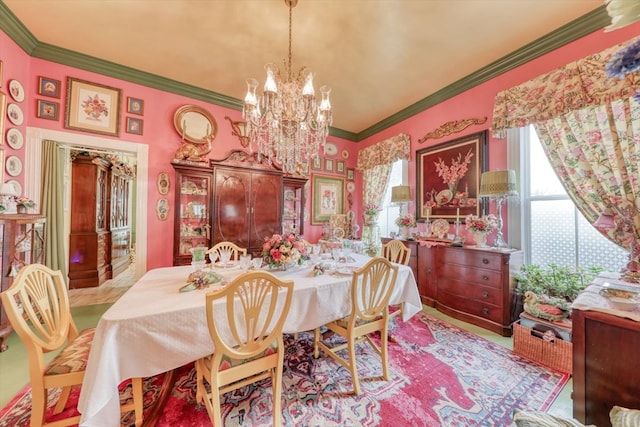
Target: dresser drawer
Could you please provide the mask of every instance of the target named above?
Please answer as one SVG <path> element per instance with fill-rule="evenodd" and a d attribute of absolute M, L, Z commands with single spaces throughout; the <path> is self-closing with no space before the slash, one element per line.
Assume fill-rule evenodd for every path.
<path fill-rule="evenodd" d="M 464 267 L 464 266 L 439 263 L 438 272 L 443 281 L 458 280 L 465 282 L 470 283 L 493 287 L 498 289 L 502 289 L 502 272 L 489 269 L 484 269 Z"/>
<path fill-rule="evenodd" d="M 438 282 L 438 299 L 440 299 L 440 294 L 445 293 L 452 296 L 456 296 L 467 299 L 474 300 L 480 303 L 487 303 L 497 307 L 501 307 L 503 294 L 500 288 L 485 286 L 469 283 L 463 280 L 450 280 L 442 280 Z"/>
<path fill-rule="evenodd" d="M 499 253 L 494 253 L 486 251 L 473 250 L 458 248 L 447 248 L 442 251 L 441 263 L 446 264 L 454 264 L 500 271 L 503 267 L 506 261 L 503 254 Z"/>
<path fill-rule="evenodd" d="M 465 298 L 458 295 L 451 294 L 446 291 L 441 292 L 438 288 L 438 303 L 450 308 L 500 324 L 502 323 L 503 311 L 500 307 L 484 302 L 479 301 L 475 299 Z"/>

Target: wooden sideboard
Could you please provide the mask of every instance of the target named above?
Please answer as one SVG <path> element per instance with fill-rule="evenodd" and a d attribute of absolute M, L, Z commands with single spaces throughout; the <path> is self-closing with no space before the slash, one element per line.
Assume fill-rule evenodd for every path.
<path fill-rule="evenodd" d="M 614 405 L 640 410 L 640 375 L 637 362 L 637 352 L 640 347 L 640 322 L 596 311 L 572 310 L 573 375 L 573 417 L 586 424 L 592 424 L 602 427 L 611 426 L 609 413 Z"/>
<path fill-rule="evenodd" d="M 488 249 L 478 249 L 470 247 L 457 247 L 441 245 L 430 247 L 422 245 L 417 241 L 402 241 L 411 251 L 410 265 L 414 272 L 423 304 L 430 306 L 452 317 L 484 328 L 504 336 L 512 336 L 511 317 L 511 309 L 515 286 L 512 275 L 522 264 L 522 251 L 501 252 Z M 384 237 L 381 242 L 385 243 L 390 240 Z"/>

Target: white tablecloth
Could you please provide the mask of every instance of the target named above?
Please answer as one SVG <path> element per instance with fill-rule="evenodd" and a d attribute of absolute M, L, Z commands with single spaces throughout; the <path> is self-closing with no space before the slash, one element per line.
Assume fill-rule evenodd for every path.
<path fill-rule="evenodd" d="M 615 288 L 624 289 L 636 292 L 640 291 L 640 285 L 621 281 L 617 273 L 600 273 L 585 290 L 581 292 L 571 305 L 571 309 L 584 310 L 589 310 L 603 312 L 617 316 L 631 319 L 635 321 L 640 321 L 640 308 L 630 311 L 624 311 L 614 308 L 605 296 L 600 295 L 600 291 L 603 289 L 603 285 L 611 286 Z"/>
<path fill-rule="evenodd" d="M 212 353 L 214 349 L 208 330 L 204 306 L 207 289 L 188 292 L 179 292 L 179 288 L 184 285 L 192 267 L 186 266 L 161 268 L 149 271 L 106 312 L 98 323 L 78 406 L 82 416 L 80 425 L 102 427 L 119 426 L 119 406 L 118 385 L 128 378 L 153 376 L 176 368 Z M 279 278 L 295 282 L 293 300 L 284 328 L 285 334 L 309 330 L 350 314 L 350 290 L 351 276 L 343 276 L 326 273 L 315 278 L 311 273 L 311 268 L 297 268 L 275 273 Z M 407 320 L 422 309 L 416 281 L 409 266 L 400 266 L 397 283 L 391 298 L 392 305 L 404 302 L 403 320 Z M 222 270 L 216 267 L 215 271 L 230 279 L 240 273 L 239 269 Z M 371 258 L 361 255 L 354 255 L 357 267 L 363 265 Z"/>

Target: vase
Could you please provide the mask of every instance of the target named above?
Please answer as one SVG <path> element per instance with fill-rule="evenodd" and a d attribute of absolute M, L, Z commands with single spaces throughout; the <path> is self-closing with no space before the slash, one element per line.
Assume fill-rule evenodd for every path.
<path fill-rule="evenodd" d="M 28 208 L 24 206 L 17 206 L 17 213 L 20 214 L 27 214 L 28 212 Z"/>
<path fill-rule="evenodd" d="M 476 243 L 476 247 L 477 247 L 481 248 L 488 247 L 487 242 L 487 233 L 479 232 L 474 232 L 473 237 L 474 235 L 474 240 Z"/>
<path fill-rule="evenodd" d="M 448 188 L 451 193 L 452 200 L 455 198 L 458 184 L 458 181 L 453 181 L 455 182 L 449 182 L 448 184 Z"/>
<path fill-rule="evenodd" d="M 409 227 L 399 227 L 400 237 L 404 239 L 407 239 L 409 236 Z"/>
<path fill-rule="evenodd" d="M 375 214 L 364 214 L 364 219 L 365 225 L 375 225 L 377 222 L 377 215 Z"/>

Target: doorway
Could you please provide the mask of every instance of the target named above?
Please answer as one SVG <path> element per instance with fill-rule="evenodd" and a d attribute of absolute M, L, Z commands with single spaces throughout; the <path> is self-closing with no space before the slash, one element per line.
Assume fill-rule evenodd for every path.
<path fill-rule="evenodd" d="M 137 175 L 134 192 L 135 196 L 133 201 L 135 213 L 136 249 L 135 277 L 136 281 L 146 271 L 147 245 L 147 228 L 146 224 L 147 206 L 148 145 L 143 144 L 80 134 L 28 127 L 25 148 L 25 163 L 33 166 L 25 176 L 25 194 L 40 196 L 40 187 L 42 179 L 41 173 L 42 169 L 41 148 L 43 139 L 55 141 L 62 147 L 82 147 L 104 152 L 116 152 L 135 158 L 137 165 Z M 37 204 L 41 200 L 35 200 Z"/>

